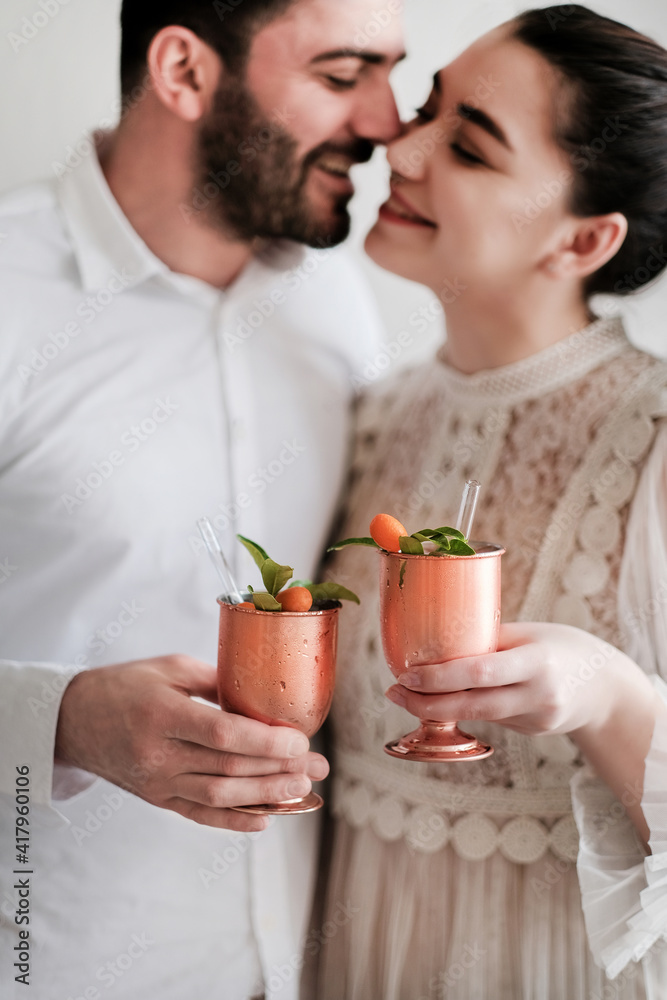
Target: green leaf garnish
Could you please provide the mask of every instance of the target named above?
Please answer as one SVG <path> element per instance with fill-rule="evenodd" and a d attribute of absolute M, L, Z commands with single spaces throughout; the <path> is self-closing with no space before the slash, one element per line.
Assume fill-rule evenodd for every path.
<path fill-rule="evenodd" d="M 274 597 L 278 594 L 293 576 L 293 568 L 288 566 L 282 566 L 271 559 L 267 558 L 260 567 L 263 581 L 268 592 Z"/>
<path fill-rule="evenodd" d="M 451 527 L 446 526 L 435 529 L 435 533 L 445 535 L 453 538 L 457 538 L 463 541 L 466 540 L 464 535 L 458 530 Z"/>
<path fill-rule="evenodd" d="M 261 572 L 264 562 L 270 558 L 263 548 L 250 540 L 239 534 L 237 534 L 237 538 L 243 544 L 250 554 Z"/>
<path fill-rule="evenodd" d="M 476 554 L 475 549 L 468 544 L 468 543 L 457 538 L 451 539 L 449 552 L 453 555 L 459 555 L 463 556 Z"/>
<path fill-rule="evenodd" d="M 411 536 L 401 536 L 399 540 L 400 546 L 400 551 L 405 554 L 418 555 L 423 555 L 424 553 L 422 542 Z"/>
<path fill-rule="evenodd" d="M 331 552 L 338 551 L 346 547 L 353 546 L 365 546 L 379 549 L 380 547 L 371 537 L 364 537 L 362 538 L 352 538 L 346 539 L 335 544 L 328 548 L 326 552 Z"/>
<path fill-rule="evenodd" d="M 360 599 L 356 594 L 343 586 L 332 581 L 326 581 L 318 584 L 310 584 L 306 587 L 312 595 L 314 602 L 322 602 L 330 600 L 348 600 L 360 605 Z"/>
<path fill-rule="evenodd" d="M 288 589 L 296 587 L 302 587 L 307 589 L 312 585 L 312 581 L 308 580 L 292 580 L 289 584 Z"/>
<path fill-rule="evenodd" d="M 252 596 L 252 601 L 256 609 L 258 610 L 270 612 L 278 612 L 282 610 L 282 607 L 275 597 L 268 593 L 258 593 L 254 592 Z"/>

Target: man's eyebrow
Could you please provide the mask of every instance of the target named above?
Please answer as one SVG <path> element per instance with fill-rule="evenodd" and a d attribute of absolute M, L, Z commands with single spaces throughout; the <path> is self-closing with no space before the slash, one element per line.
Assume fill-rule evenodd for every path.
<path fill-rule="evenodd" d="M 384 65 L 390 61 L 389 57 L 381 53 L 369 52 L 363 49 L 347 48 L 342 48 L 322 53 L 315 57 L 311 61 L 311 65 L 341 59 L 357 59 L 367 64 L 374 65 Z M 403 52 L 396 60 L 396 62 L 403 61 L 406 57 L 407 53 Z"/>
<path fill-rule="evenodd" d="M 457 112 L 459 116 L 475 124 L 484 130 L 508 149 L 509 151 L 514 152 L 513 148 L 508 139 L 505 133 L 495 120 L 478 108 L 473 107 L 464 103 L 457 105 Z"/>

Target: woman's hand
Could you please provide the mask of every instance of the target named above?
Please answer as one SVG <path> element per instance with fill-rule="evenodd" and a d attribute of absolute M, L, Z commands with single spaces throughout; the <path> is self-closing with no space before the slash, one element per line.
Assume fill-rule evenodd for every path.
<path fill-rule="evenodd" d="M 489 720 L 526 735 L 569 734 L 591 765 L 624 805 L 646 846 L 649 832 L 641 807 L 645 763 L 658 716 L 667 719 L 667 708 L 641 669 L 620 650 L 582 630 L 558 624 L 513 623 L 501 627 L 498 653 L 408 669 L 386 696 L 419 718 L 440 721 L 463 720 Z"/>
<path fill-rule="evenodd" d="M 598 727 L 606 722 L 620 704 L 629 678 L 640 687 L 648 682 L 637 665 L 613 646 L 579 629 L 557 624 L 516 623 L 501 626 L 498 652 L 434 665 L 410 668 L 387 693 L 389 699 L 401 705 L 417 717 L 444 721 L 456 719 L 495 721 L 524 734 L 571 733 L 588 726 Z"/>

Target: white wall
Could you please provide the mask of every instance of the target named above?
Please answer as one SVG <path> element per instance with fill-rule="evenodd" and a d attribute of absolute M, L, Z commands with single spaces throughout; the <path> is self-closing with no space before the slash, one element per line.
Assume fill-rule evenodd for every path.
<path fill-rule="evenodd" d="M 0 133 L 2 137 L 2 156 L 0 164 L 0 192 L 51 173 L 54 161 L 63 161 L 69 148 L 85 139 L 90 129 L 107 125 L 115 119 L 118 98 L 117 71 L 119 41 L 118 18 L 120 0 L 0 0 Z M 406 0 L 406 17 L 410 59 L 396 71 L 395 80 L 402 112 L 407 116 L 425 98 L 433 72 L 484 31 L 529 5 L 518 0 Z M 386 193 L 387 170 L 379 154 L 371 166 L 357 170 L 358 197 L 355 203 L 355 224 L 352 247 L 378 294 L 390 343 L 403 330 L 416 331 L 409 318 L 419 307 L 431 301 L 430 292 L 383 272 L 364 258 L 360 243 Z M 646 295 L 625 306 L 634 340 L 661 354 L 667 355 L 667 330 L 663 317 L 667 309 L 667 279 Z M 662 0 L 591 0 L 590 5 L 601 13 L 623 20 L 650 34 L 667 46 L 667 4 Z M 413 347 L 400 357 L 405 362 L 427 354 L 443 335 L 437 320 L 426 333 L 415 337 Z M 16 41 L 20 35 L 34 34 L 28 42 Z"/>

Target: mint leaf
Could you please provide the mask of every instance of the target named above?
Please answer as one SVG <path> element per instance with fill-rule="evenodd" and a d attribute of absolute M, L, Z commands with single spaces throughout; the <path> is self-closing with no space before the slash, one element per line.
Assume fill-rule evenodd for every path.
<path fill-rule="evenodd" d="M 263 548 L 250 540 L 239 534 L 236 535 L 237 539 L 243 544 L 250 554 L 261 571 L 265 561 L 269 559 L 268 555 Z"/>
<path fill-rule="evenodd" d="M 302 587 L 308 589 L 312 585 L 312 581 L 308 580 L 292 580 L 289 584 L 288 589 L 296 587 Z"/>
<path fill-rule="evenodd" d="M 308 584 L 307 588 L 311 594 L 314 602 L 333 600 L 345 600 L 352 601 L 357 604 L 361 604 L 357 595 L 343 586 L 332 581 L 325 581 L 327 582 L 316 584 Z"/>
<path fill-rule="evenodd" d="M 456 529 L 451 527 L 446 526 L 435 529 L 435 534 L 444 535 L 448 536 L 452 538 L 457 538 L 465 542 L 465 537 L 460 531 Z"/>
<path fill-rule="evenodd" d="M 328 548 L 326 552 L 331 552 L 338 551 L 345 547 L 357 545 L 372 547 L 378 549 L 381 547 L 371 538 L 367 537 L 362 538 L 352 538 L 346 539 L 335 544 Z"/>
<path fill-rule="evenodd" d="M 257 610 L 273 612 L 278 612 L 282 610 L 280 603 L 276 601 L 274 597 L 267 593 L 253 593 L 252 598 L 253 604 Z"/>
<path fill-rule="evenodd" d="M 420 531 L 413 533 L 411 537 L 415 538 L 420 541 L 427 541 L 431 539 L 434 535 L 438 534 L 438 531 L 433 529 L 420 529 Z"/>
<path fill-rule="evenodd" d="M 286 584 L 293 577 L 293 568 L 288 566 L 281 566 L 268 557 L 263 563 L 261 567 L 262 578 L 267 591 L 274 597 L 279 593 Z"/>
<path fill-rule="evenodd" d="M 475 549 L 465 542 L 457 538 L 451 539 L 450 550 L 450 554 L 457 555 L 475 555 Z"/>
<path fill-rule="evenodd" d="M 419 555 L 423 555 L 424 553 L 423 547 L 421 542 L 413 537 L 409 536 L 401 536 L 399 540 L 401 552 L 405 554 Z"/>

